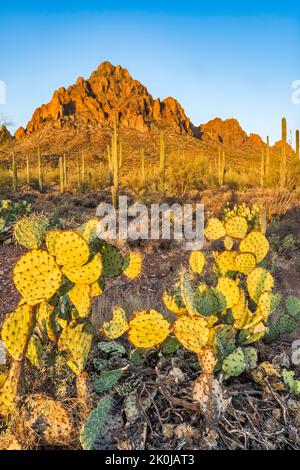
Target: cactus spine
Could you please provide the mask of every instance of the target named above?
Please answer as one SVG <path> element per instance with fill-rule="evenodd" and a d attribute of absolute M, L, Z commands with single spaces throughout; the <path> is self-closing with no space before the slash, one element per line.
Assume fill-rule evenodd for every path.
<path fill-rule="evenodd" d="M 162 189 L 164 188 L 165 180 L 165 139 L 164 134 L 161 130 L 160 137 L 160 181 Z"/>
<path fill-rule="evenodd" d="M 296 157 L 298 161 L 300 158 L 299 140 L 299 130 L 296 130 Z"/>
<path fill-rule="evenodd" d="M 40 143 L 38 143 L 38 180 L 39 190 L 42 191 L 43 191 L 43 172 L 42 165 L 41 150 Z"/>
<path fill-rule="evenodd" d="M 18 188 L 18 180 L 17 165 L 14 152 L 12 154 L 12 183 L 13 191 L 16 191 Z"/>
<path fill-rule="evenodd" d="M 286 185 L 287 169 L 287 157 L 286 152 L 287 132 L 287 123 L 286 118 L 282 118 L 282 143 L 281 150 L 280 171 L 280 180 L 279 185 L 280 183 L 280 189 L 284 189 Z"/>
<path fill-rule="evenodd" d="M 59 158 L 59 165 L 60 183 L 60 192 L 61 194 L 64 193 L 64 167 L 63 158 L 61 155 Z"/>

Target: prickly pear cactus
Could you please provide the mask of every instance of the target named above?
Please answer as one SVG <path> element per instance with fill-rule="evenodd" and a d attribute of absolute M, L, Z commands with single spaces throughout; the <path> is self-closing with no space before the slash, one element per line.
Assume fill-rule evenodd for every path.
<path fill-rule="evenodd" d="M 39 215 L 32 215 L 25 217 L 21 218 L 14 226 L 14 236 L 18 243 L 28 249 L 40 249 L 44 240 L 46 232 L 49 225 L 49 220 L 45 216 Z"/>
<path fill-rule="evenodd" d="M 26 358 L 36 367 L 40 367 L 40 361 L 43 355 L 43 345 L 50 341 L 55 344 L 50 348 L 55 347 L 62 352 L 70 369 L 77 375 L 81 374 L 87 361 L 94 334 L 89 318 L 92 310 L 93 298 L 102 295 L 105 285 L 105 276 L 116 276 L 124 272 L 131 280 L 139 275 L 142 267 L 142 258 L 137 252 L 130 252 L 124 265 L 124 259 L 118 248 L 101 242 L 95 243 L 96 222 L 92 220 L 80 230 L 52 230 L 45 234 L 46 225 L 42 219 L 35 216 L 19 220 L 15 228 L 15 235 L 19 242 L 31 249 L 16 263 L 13 272 L 14 283 L 23 298 L 16 310 L 6 318 L 1 331 L 1 337 L 8 353 L 18 363 L 18 370 L 13 363 L 7 377 L 0 384 L 0 414 L 9 412 L 14 409 L 18 400 Z M 114 312 L 114 319 L 104 325 L 104 330 L 112 338 L 124 333 L 128 328 L 126 317 L 122 316 L 120 310 Z M 132 329 L 132 335 L 136 334 L 136 341 L 139 341 L 138 327 L 135 333 Z M 45 239 L 46 249 L 40 249 L 40 245 Z M 163 341 L 165 333 L 162 329 L 159 333 Z M 160 325 L 165 326 L 164 319 Z"/>

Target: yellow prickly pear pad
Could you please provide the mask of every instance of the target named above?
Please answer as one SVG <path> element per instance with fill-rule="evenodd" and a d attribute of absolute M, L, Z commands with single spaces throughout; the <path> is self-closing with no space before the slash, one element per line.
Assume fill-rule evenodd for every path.
<path fill-rule="evenodd" d="M 129 328 L 129 324 L 128 324 L 125 311 L 120 307 L 114 307 L 113 312 L 113 319 L 103 324 L 103 331 L 108 338 L 112 340 L 116 339 L 123 335 Z"/>
<path fill-rule="evenodd" d="M 218 292 L 220 295 L 220 301 L 224 304 L 224 308 L 228 309 L 231 308 L 238 303 L 240 297 L 240 293 L 239 288 L 235 281 L 227 277 L 223 277 L 219 278 L 218 283 L 216 288 Z"/>
<path fill-rule="evenodd" d="M 14 312 L 7 316 L 2 328 L 1 333 L 1 338 L 4 343 L 5 347 L 14 360 L 21 360 L 27 346 L 29 341 L 29 339 L 34 327 L 34 321 L 33 308 L 29 305 L 26 304 L 22 306 L 17 308 Z"/>
<path fill-rule="evenodd" d="M 228 272 L 232 271 L 236 271 L 235 261 L 237 254 L 235 251 L 224 251 L 220 253 L 215 253 L 214 256 L 216 262 L 219 268 L 222 275 L 224 275 Z"/>
<path fill-rule="evenodd" d="M 89 315 L 92 304 L 91 297 L 90 286 L 85 284 L 75 284 L 73 288 L 68 292 L 68 296 L 78 312 L 79 316 L 83 318 L 88 317 Z"/>
<path fill-rule="evenodd" d="M 148 348 L 153 347 L 159 344 L 165 340 L 170 332 L 170 326 L 167 320 L 163 316 L 163 315 L 154 310 L 148 311 L 140 311 L 136 313 L 129 323 L 129 335 L 128 333 L 129 340 L 135 347 L 140 348 Z"/>
<path fill-rule="evenodd" d="M 42 329 L 46 331 L 48 336 L 51 341 L 56 342 L 56 333 L 55 322 L 54 318 L 55 314 L 54 310 L 54 306 L 53 306 L 46 302 L 42 302 L 38 307 L 37 314 L 37 321 L 39 325 Z"/>
<path fill-rule="evenodd" d="M 55 245 L 56 241 L 62 232 L 63 231 L 57 230 L 52 230 L 48 232 L 47 231 L 46 240 L 46 246 L 49 253 L 50 254 L 54 256 L 56 256 L 55 249 Z"/>
<path fill-rule="evenodd" d="M 17 289 L 29 305 L 35 306 L 45 300 L 49 300 L 57 291 L 60 287 L 62 278 L 62 274 L 53 257 L 43 250 L 32 250 L 26 254 L 19 260 L 15 266 L 13 276 L 14 282 Z"/>
<path fill-rule="evenodd" d="M 272 275 L 264 268 L 258 267 L 253 270 L 247 277 L 247 288 L 250 296 L 257 304 L 260 297 L 264 292 L 271 292 L 274 286 L 274 279 Z"/>
<path fill-rule="evenodd" d="M 247 275 L 256 267 L 256 259 L 254 254 L 250 253 L 241 253 L 237 255 L 235 260 L 236 270 L 241 273 Z"/>
<path fill-rule="evenodd" d="M 60 233 L 55 242 L 55 252 L 56 260 L 57 264 L 61 266 L 72 267 L 80 267 L 87 263 L 90 255 L 89 248 L 87 242 L 77 233 L 73 231 L 66 231 Z"/>
<path fill-rule="evenodd" d="M 263 317 L 264 321 L 267 321 L 271 312 L 272 305 L 274 296 L 271 292 L 265 292 L 259 297 L 258 304 L 258 310 L 259 308 Z"/>
<path fill-rule="evenodd" d="M 231 250 L 232 250 L 234 244 L 234 240 L 230 237 L 229 236 L 225 236 L 224 241 L 224 247 L 225 249 L 230 251 Z"/>
<path fill-rule="evenodd" d="M 102 295 L 103 293 L 103 291 L 98 282 L 95 282 L 90 286 L 91 290 L 91 297 L 97 297 Z"/>
<path fill-rule="evenodd" d="M 241 252 L 251 253 L 254 254 L 258 263 L 265 258 L 269 251 L 269 243 L 267 239 L 261 232 L 257 231 L 253 231 L 248 234 L 241 242 L 239 248 Z"/>
<path fill-rule="evenodd" d="M 178 315 L 186 313 L 187 310 L 182 301 L 179 301 L 178 297 L 178 293 L 173 294 L 167 290 L 165 291 L 164 291 L 162 299 L 165 306 L 169 311 Z"/>
<path fill-rule="evenodd" d="M 98 280 L 102 273 L 102 259 L 99 253 L 94 256 L 92 261 L 88 263 L 83 266 L 77 267 L 72 267 L 66 266 L 62 268 L 63 274 L 67 276 L 70 281 L 75 284 L 89 284 L 89 285 L 94 283 Z"/>
<path fill-rule="evenodd" d="M 142 267 L 142 263 L 143 259 L 140 253 L 131 251 L 127 256 L 128 257 L 128 261 L 126 262 L 126 266 L 122 273 L 126 274 L 124 275 L 130 279 L 134 279 L 141 275 Z"/>
<path fill-rule="evenodd" d="M 205 257 L 201 251 L 195 251 L 197 250 L 193 251 L 192 251 L 189 258 L 189 264 L 193 272 L 197 274 L 201 274 L 205 265 L 206 259 L 205 261 Z"/>
<path fill-rule="evenodd" d="M 207 344 L 209 337 L 209 329 L 206 321 L 199 316 L 193 315 L 189 316 L 181 316 L 173 323 L 172 328 L 177 338 L 185 348 L 199 354 L 202 352 L 202 348 Z"/>
<path fill-rule="evenodd" d="M 84 369 L 92 343 L 93 335 L 92 328 L 90 324 L 84 322 L 78 323 L 75 319 L 64 329 L 60 337 L 58 344 L 59 350 L 66 351 L 71 355 L 71 359 L 67 362 L 68 366 L 78 375 Z"/>
<path fill-rule="evenodd" d="M 234 216 L 230 218 L 225 222 L 225 227 L 227 235 L 228 236 L 234 238 L 242 239 L 246 236 L 248 229 L 248 225 L 247 221 L 244 217 L 238 216 Z"/>
<path fill-rule="evenodd" d="M 206 227 L 204 232 L 207 239 L 211 241 L 220 239 L 226 235 L 226 230 L 223 224 L 219 219 L 215 218 L 210 218 L 212 219 L 209 219 Z"/>

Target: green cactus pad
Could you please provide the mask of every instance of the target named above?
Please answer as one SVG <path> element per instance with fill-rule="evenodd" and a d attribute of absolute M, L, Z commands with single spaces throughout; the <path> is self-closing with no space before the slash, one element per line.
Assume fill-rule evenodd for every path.
<path fill-rule="evenodd" d="M 47 229 L 49 225 L 49 220 L 44 216 L 31 215 L 33 216 L 24 217 L 18 221 L 14 228 L 14 236 L 18 243 L 28 249 L 38 249 L 41 247 L 44 240 Z"/>
<path fill-rule="evenodd" d="M 104 396 L 99 402 L 96 408 L 90 413 L 85 422 L 81 430 L 80 436 L 80 440 L 83 450 L 92 450 L 96 442 L 97 438 L 103 429 L 107 420 L 112 404 L 112 398 L 109 396 Z"/>
<path fill-rule="evenodd" d="M 119 249 L 111 245 L 105 245 L 100 248 L 100 253 L 102 257 L 103 267 L 103 275 L 106 277 L 117 277 L 122 273 L 123 269 L 123 259 Z"/>
<path fill-rule="evenodd" d="M 246 367 L 245 360 L 244 352 L 243 351 L 240 347 L 236 349 L 229 355 L 223 360 L 222 367 L 223 372 L 225 373 L 227 377 L 231 377 L 231 376 L 235 377 L 241 375 L 239 374 L 243 373 Z"/>
<path fill-rule="evenodd" d="M 247 372 L 248 371 L 256 368 L 258 360 L 258 357 L 256 349 L 252 347 L 248 347 L 243 349 L 246 367 Z"/>
<path fill-rule="evenodd" d="M 287 314 L 283 314 L 278 320 L 276 324 L 276 326 L 278 329 L 279 333 L 284 334 L 289 334 L 294 332 L 296 328 L 297 325 L 295 319 L 289 315 Z"/>
<path fill-rule="evenodd" d="M 233 328 L 229 325 L 225 325 L 218 328 L 215 338 L 215 343 L 222 357 L 226 357 L 227 356 L 233 352 L 235 348 L 235 340 L 236 332 L 234 328 Z"/>
<path fill-rule="evenodd" d="M 287 313 L 297 321 L 300 321 L 300 299 L 295 297 L 296 296 L 288 296 L 286 300 L 286 305 Z"/>

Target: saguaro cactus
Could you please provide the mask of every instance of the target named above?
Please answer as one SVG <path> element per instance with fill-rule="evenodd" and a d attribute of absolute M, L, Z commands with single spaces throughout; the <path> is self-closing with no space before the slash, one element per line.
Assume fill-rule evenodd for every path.
<path fill-rule="evenodd" d="M 17 165 L 14 152 L 12 154 L 12 185 L 13 191 L 16 191 L 18 188 L 18 178 Z"/>
<path fill-rule="evenodd" d="M 85 179 L 85 156 L 83 150 L 81 153 L 82 166 L 81 164 L 81 173 L 82 181 L 86 180 Z"/>
<path fill-rule="evenodd" d="M 220 148 L 218 150 L 218 180 L 219 186 L 223 186 L 224 182 L 225 165 L 225 161 L 226 157 L 225 151 L 222 152 Z"/>
<path fill-rule="evenodd" d="M 141 153 L 141 176 L 142 184 L 144 184 L 145 180 L 145 157 L 144 148 L 142 148 Z"/>
<path fill-rule="evenodd" d="M 165 137 L 163 132 L 161 130 L 160 137 L 160 181 L 162 189 L 164 188 L 165 180 Z"/>
<path fill-rule="evenodd" d="M 266 156 L 265 159 L 265 175 L 266 179 L 268 179 L 270 175 L 270 143 L 269 136 L 267 136 Z"/>
<path fill-rule="evenodd" d="M 261 162 L 260 179 L 260 186 L 263 187 L 264 187 L 265 179 L 265 152 L 263 147 L 262 146 L 261 155 Z"/>
<path fill-rule="evenodd" d="M 112 200 L 114 207 L 118 206 L 117 205 L 117 200 L 119 184 L 119 167 L 118 150 L 118 146 L 117 123 L 117 118 L 115 113 L 114 120 L 114 128 L 112 138 L 111 156 L 112 168 L 113 184 L 111 188 Z"/>
<path fill-rule="evenodd" d="M 61 155 L 59 158 L 59 165 L 60 183 L 60 192 L 63 193 L 64 193 L 64 165 L 63 158 Z"/>
<path fill-rule="evenodd" d="M 63 159 L 63 171 L 64 183 L 64 187 L 67 187 L 67 158 L 65 153 L 64 152 Z"/>
<path fill-rule="evenodd" d="M 26 159 L 26 181 L 29 186 L 30 184 L 30 164 L 29 157 L 27 154 Z"/>
<path fill-rule="evenodd" d="M 113 170 L 111 155 L 111 149 L 109 143 L 107 146 L 107 156 L 109 169 L 111 172 L 112 174 Z"/>
<path fill-rule="evenodd" d="M 76 158 L 77 168 L 77 186 L 80 193 L 81 191 L 81 180 L 80 163 L 80 158 L 78 153 Z"/>
<path fill-rule="evenodd" d="M 43 191 L 43 171 L 42 164 L 41 147 L 39 142 L 38 145 L 38 180 L 39 190 L 42 191 Z"/>
<path fill-rule="evenodd" d="M 285 144 L 287 141 L 287 121 L 285 117 L 283 118 L 282 119 L 282 123 L 281 121 L 282 129 L 282 140 Z"/>
<path fill-rule="evenodd" d="M 299 142 L 299 130 L 296 130 L 296 157 L 298 161 L 300 158 Z"/>
<path fill-rule="evenodd" d="M 119 144 L 119 169 L 121 169 L 123 161 L 123 144 L 122 139 L 120 139 Z"/>
<path fill-rule="evenodd" d="M 287 132 L 287 123 L 286 118 L 282 118 L 282 144 L 281 149 L 280 170 L 280 189 L 284 189 L 286 185 L 287 169 L 287 156 L 286 152 Z"/>

